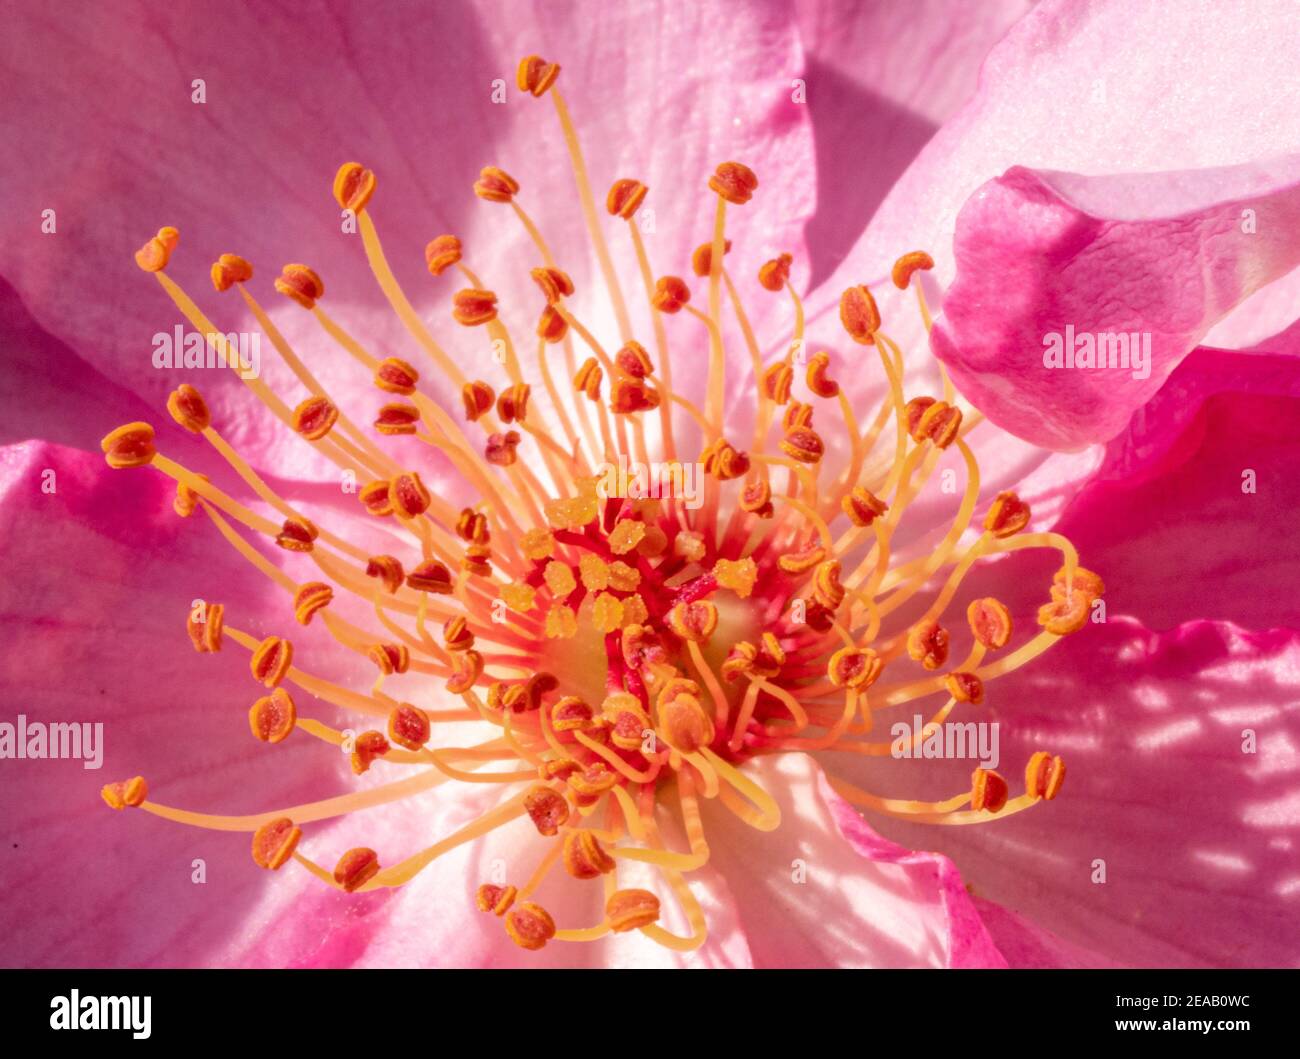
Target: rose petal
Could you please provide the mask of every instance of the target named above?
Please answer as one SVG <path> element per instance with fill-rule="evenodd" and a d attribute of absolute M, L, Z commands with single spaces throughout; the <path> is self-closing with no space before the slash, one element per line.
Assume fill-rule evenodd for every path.
<path fill-rule="evenodd" d="M 1073 448 L 1114 437 L 1218 319 L 1250 295 L 1300 262 L 1300 154 L 1276 162 L 1224 169 L 1095 178 L 1014 168 L 976 192 L 959 216 L 954 248 L 959 269 L 931 338 L 935 353 L 948 364 L 958 388 L 997 424 L 1029 440 L 1055 448 Z M 1075 366 L 1082 338 L 1089 343 L 1089 364 Z"/>

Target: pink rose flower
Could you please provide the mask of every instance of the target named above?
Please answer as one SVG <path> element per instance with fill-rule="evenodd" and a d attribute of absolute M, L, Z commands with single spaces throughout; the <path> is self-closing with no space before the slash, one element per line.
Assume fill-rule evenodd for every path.
<path fill-rule="evenodd" d="M 7 760 L 6 950 L 27 966 L 914 966 L 1278 964 L 1294 960 L 1296 876 L 1295 562 L 1288 546 L 1300 388 L 1293 323 L 1300 144 L 1281 5 L 1231 12 L 1048 2 L 981 4 L 954 26 L 951 7 L 700 5 L 634 13 L 595 5 L 500 16 L 492 7 L 250 16 L 159 8 L 135 21 L 88 9 L 74 23 L 21 12 L 23 48 L 5 53 L 14 157 L 0 325 L 10 354 L 0 466 L 0 537 L 8 556 L 0 672 L 28 722 L 103 721 L 102 772 L 67 761 Z M 603 501 L 583 479 L 616 452 L 708 467 L 700 504 Z M 1149 373 L 1047 366 L 1043 338 L 1065 330 L 1152 335 Z M 898 755 L 891 727 L 918 714 L 995 731 L 997 763 Z M 157 364 L 176 328 L 260 335 L 257 376 Z M 889 270 L 912 250 L 933 259 L 895 288 Z M 414 581 L 384 587 L 380 556 L 395 556 Z M 273 636 L 293 642 L 292 668 L 280 673 Z"/>

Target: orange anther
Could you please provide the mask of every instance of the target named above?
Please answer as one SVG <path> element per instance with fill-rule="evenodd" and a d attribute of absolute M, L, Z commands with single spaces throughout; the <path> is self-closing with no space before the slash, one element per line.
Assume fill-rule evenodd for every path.
<path fill-rule="evenodd" d="M 748 454 L 737 450 L 723 438 L 718 438 L 701 453 L 700 462 L 705 472 L 715 477 L 720 481 L 732 480 L 748 473 L 751 463 Z"/>
<path fill-rule="evenodd" d="M 682 693 L 659 703 L 659 730 L 665 740 L 678 751 L 689 754 L 709 745 L 715 737 L 715 726 L 712 719 L 695 696 Z"/>
<path fill-rule="evenodd" d="M 609 732 L 609 740 L 616 746 L 624 750 L 640 750 L 647 730 L 647 721 L 641 712 L 625 711 L 617 714 L 612 727 Z"/>
<path fill-rule="evenodd" d="M 758 185 L 758 179 L 751 169 L 741 163 L 733 162 L 724 162 L 719 165 L 714 174 L 709 178 L 708 187 L 728 202 L 737 205 L 745 204 L 750 200 Z"/>
<path fill-rule="evenodd" d="M 553 730 L 558 733 L 585 729 L 590 723 L 594 715 L 591 707 L 576 696 L 564 696 L 557 700 L 550 709 L 550 722 Z"/>
<path fill-rule="evenodd" d="M 323 283 L 317 273 L 305 265 L 299 264 L 288 264 L 283 267 L 281 275 L 274 280 L 274 287 L 280 293 L 290 298 L 306 309 L 313 309 L 317 300 L 322 297 L 324 292 Z"/>
<path fill-rule="evenodd" d="M 184 482 L 177 481 L 175 494 L 173 502 L 173 510 L 180 517 L 187 518 L 193 515 L 199 501 L 199 495 Z M 206 481 L 206 476 L 200 476 Z"/>
<path fill-rule="evenodd" d="M 768 481 L 760 478 L 747 482 L 740 493 L 739 505 L 742 510 L 764 519 L 773 517 L 774 507 L 771 500 L 771 488 Z"/>
<path fill-rule="evenodd" d="M 675 276 L 663 276 L 656 281 L 655 290 L 651 300 L 655 308 L 664 313 L 675 313 L 681 310 L 690 300 L 690 292 L 683 280 Z"/>
<path fill-rule="evenodd" d="M 444 624 L 444 641 L 448 651 L 459 652 L 467 651 L 473 647 L 475 642 L 475 637 L 464 616 L 456 616 Z"/>
<path fill-rule="evenodd" d="M 367 848 L 355 848 L 348 851 L 341 857 L 334 870 L 333 877 L 340 887 L 350 893 L 355 891 L 378 874 L 380 867 L 378 855 L 374 850 Z"/>
<path fill-rule="evenodd" d="M 941 449 L 949 446 L 957 437 L 962 419 L 960 410 L 946 402 L 927 397 L 921 397 L 910 400 L 904 409 L 909 435 L 919 444 L 928 439 Z"/>
<path fill-rule="evenodd" d="M 641 889 L 625 889 L 617 891 L 609 897 L 606 903 L 606 918 L 612 930 L 621 933 L 647 926 L 657 921 L 660 915 L 660 901 L 652 892 Z"/>
<path fill-rule="evenodd" d="M 781 253 L 778 258 L 768 261 L 761 266 L 758 273 L 758 279 L 761 285 L 766 289 L 773 292 L 780 292 L 788 282 L 790 268 L 793 258 L 789 253 Z"/>
<path fill-rule="evenodd" d="M 390 487 L 391 483 L 387 480 L 376 480 L 365 484 L 358 492 L 358 498 L 362 504 L 371 515 L 382 517 L 393 514 L 393 508 L 390 498 Z"/>
<path fill-rule="evenodd" d="M 726 658 L 720 666 L 720 671 L 725 680 L 729 682 L 734 682 L 742 676 L 753 674 L 758 675 L 755 671 L 759 651 L 755 645 L 747 641 L 740 641 L 732 645 Z"/>
<path fill-rule="evenodd" d="M 413 405 L 402 402 L 395 402 L 382 405 L 373 424 L 378 432 L 387 436 L 412 435 L 417 432 L 420 416 L 419 410 Z"/>
<path fill-rule="evenodd" d="M 612 771 L 600 760 L 588 765 L 580 771 L 570 773 L 566 778 L 566 783 L 573 792 L 579 805 L 584 807 L 593 804 L 606 792 L 614 787 L 618 780 L 618 775 Z"/>
<path fill-rule="evenodd" d="M 825 559 L 827 554 L 826 549 L 818 545 L 812 545 L 806 548 L 786 553 L 778 558 L 778 566 L 787 573 L 796 575 L 801 574 L 815 567 Z"/>
<path fill-rule="evenodd" d="M 787 432 L 779 444 L 781 450 L 793 459 L 801 463 L 812 464 L 818 463 L 824 455 L 825 445 L 819 435 L 811 429 L 796 429 Z"/>
<path fill-rule="evenodd" d="M 912 251 L 901 256 L 895 263 L 892 270 L 892 279 L 896 287 L 901 290 L 907 290 L 914 272 L 933 269 L 934 262 L 930 255 L 922 251 Z"/>
<path fill-rule="evenodd" d="M 762 394 L 778 405 L 785 405 L 790 399 L 793 381 L 793 370 L 789 363 L 783 359 L 774 363 L 764 370 L 761 380 Z"/>
<path fill-rule="evenodd" d="M 497 167 L 489 166 L 481 169 L 479 178 L 473 186 L 475 194 L 488 201 L 503 203 L 511 202 L 513 197 L 520 189 L 520 185 L 509 174 Z"/>
<path fill-rule="evenodd" d="M 517 68 L 517 87 L 522 91 L 526 91 L 537 97 L 542 96 L 555 82 L 559 75 L 561 68 L 559 64 L 548 61 L 536 55 L 530 55 L 521 60 Z"/>
<path fill-rule="evenodd" d="M 385 676 L 404 673 L 409 669 L 410 659 L 409 648 L 403 644 L 381 643 L 372 645 L 367 652 L 367 657 L 374 663 L 381 674 Z"/>
<path fill-rule="evenodd" d="M 860 527 L 868 527 L 888 509 L 888 504 L 863 487 L 856 487 L 841 499 L 841 508 L 854 525 Z"/>
<path fill-rule="evenodd" d="M 648 187 L 636 179 L 620 178 L 612 184 L 607 196 L 606 207 L 609 214 L 630 220 L 644 200 L 648 192 Z"/>
<path fill-rule="evenodd" d="M 522 948 L 532 951 L 540 950 L 556 933 L 555 923 L 549 914 L 540 906 L 532 902 L 522 902 L 509 910 L 505 916 L 505 929 L 514 942 Z"/>
<path fill-rule="evenodd" d="M 318 582 L 310 582 L 300 586 L 294 596 L 295 619 L 304 626 L 309 624 L 313 615 L 331 602 L 333 597 L 332 588 L 326 584 Z"/>
<path fill-rule="evenodd" d="M 1073 573 L 1072 584 L 1073 591 L 1082 593 L 1091 599 L 1101 598 L 1105 591 L 1104 583 L 1100 576 L 1093 572 L 1081 567 L 1076 567 Z M 1053 580 L 1053 588 L 1064 593 L 1067 583 L 1067 569 L 1063 567 L 1055 573 Z"/>
<path fill-rule="evenodd" d="M 397 358 L 390 357 L 383 360 L 376 370 L 373 379 L 375 385 L 383 391 L 408 397 L 415 392 L 419 377 L 417 370 L 407 362 Z"/>
<path fill-rule="evenodd" d="M 431 736 L 431 724 L 428 715 L 422 710 L 408 703 L 401 703 L 389 715 L 387 730 L 388 740 L 410 751 L 419 751 Z"/>
<path fill-rule="evenodd" d="M 1005 779 L 995 771 L 978 768 L 972 774 L 971 809 L 977 811 L 986 810 L 992 813 L 998 812 L 1005 806 L 1008 795 L 1008 786 Z"/>
<path fill-rule="evenodd" d="M 196 651 L 200 653 L 216 653 L 221 649 L 223 630 L 224 608 L 221 603 L 211 603 L 201 609 L 202 619 L 196 616 L 195 610 L 191 610 L 187 615 L 186 624 L 187 632 Z"/>
<path fill-rule="evenodd" d="M 432 497 L 416 472 L 403 472 L 389 482 L 389 499 L 394 514 L 401 518 L 411 519 L 423 514 L 431 504 Z"/>
<path fill-rule="evenodd" d="M 539 318 L 535 334 L 547 343 L 552 345 L 563 341 L 568 332 L 569 326 L 568 321 L 563 314 L 556 306 L 548 304 L 543 310 Z"/>
<path fill-rule="evenodd" d="M 489 384 L 480 380 L 475 380 L 464 385 L 462 389 L 462 397 L 466 418 L 471 421 L 476 421 L 492 407 L 495 399 L 495 392 Z"/>
<path fill-rule="evenodd" d="M 390 593 L 395 593 L 402 585 L 405 575 L 401 562 L 392 556 L 382 555 L 369 557 L 365 570 L 365 575 L 379 580 Z"/>
<path fill-rule="evenodd" d="M 518 383 L 502 391 L 497 400 L 496 405 L 497 413 L 504 423 L 518 422 L 523 423 L 526 417 L 529 398 L 531 393 L 531 387 L 525 383 Z"/>
<path fill-rule="evenodd" d="M 660 664 L 666 661 L 667 655 L 664 646 L 656 632 L 647 625 L 635 624 L 624 627 L 620 640 L 621 652 L 627 667 L 639 672 L 648 665 Z"/>
<path fill-rule="evenodd" d="M 428 243 L 425 249 L 425 258 L 428 269 L 432 275 L 439 276 L 448 268 L 458 263 L 462 258 L 462 244 L 457 236 L 449 234 L 444 234 L 436 237 Z"/>
<path fill-rule="evenodd" d="M 182 384 L 175 390 L 167 398 L 167 409 L 176 423 L 187 430 L 197 434 L 207 429 L 211 422 L 211 416 L 205 402 L 199 392 L 189 384 Z"/>
<path fill-rule="evenodd" d="M 322 439 L 329 433 L 337 421 L 339 414 L 337 407 L 325 396 L 313 396 L 300 403 L 292 412 L 292 423 L 295 430 L 308 440 L 315 441 Z"/>
<path fill-rule="evenodd" d="M 788 433 L 792 431 L 804 429 L 811 429 L 814 415 L 813 406 L 797 401 L 792 401 L 783 413 L 782 422 L 782 429 Z"/>
<path fill-rule="evenodd" d="M 697 247 L 692 253 L 692 269 L 695 275 L 701 277 L 709 276 L 711 272 L 712 258 L 712 242 L 706 242 Z M 723 252 L 724 256 L 730 251 L 732 245 L 731 240 L 725 239 Z"/>
<path fill-rule="evenodd" d="M 484 659 L 480 652 L 472 650 L 453 654 L 451 661 L 453 672 L 446 685 L 447 692 L 454 694 L 463 694 L 471 689 L 477 682 L 483 671 Z"/>
<path fill-rule="evenodd" d="M 460 511 L 455 527 L 456 534 L 462 541 L 484 544 L 490 540 L 490 533 L 486 515 L 471 508 L 465 508 Z"/>
<path fill-rule="evenodd" d="M 843 600 L 846 591 L 840 582 L 841 565 L 838 560 L 826 560 L 819 564 L 813 574 L 812 581 L 812 593 L 814 600 L 832 612 L 839 607 Z"/>
<path fill-rule="evenodd" d="M 156 453 L 153 428 L 149 424 L 142 422 L 133 422 L 117 428 L 104 437 L 101 442 L 101 448 L 105 455 L 106 462 L 111 468 L 120 469 L 142 466 L 151 463 Z"/>
<path fill-rule="evenodd" d="M 296 722 L 296 708 L 292 699 L 284 688 L 276 687 L 269 696 L 257 699 L 249 710 L 249 720 L 252 733 L 259 740 L 273 744 L 284 740 L 294 729 Z"/>
<path fill-rule="evenodd" d="M 563 297 L 571 296 L 575 289 L 571 279 L 568 274 L 555 267 L 539 267 L 531 270 L 530 275 L 539 288 L 548 303 L 555 303 Z"/>
<path fill-rule="evenodd" d="M 360 775 L 365 773 L 376 758 L 386 755 L 391 748 L 386 738 L 379 731 L 369 730 L 356 737 L 351 756 L 351 766 L 354 774 Z"/>
<path fill-rule="evenodd" d="M 107 784 L 101 788 L 101 795 L 106 804 L 113 809 L 119 810 L 129 807 L 139 807 L 148 797 L 148 785 L 143 777 L 137 776 L 131 779 Z"/>
<path fill-rule="evenodd" d="M 813 356 L 809 362 L 806 374 L 806 382 L 809 390 L 819 397 L 827 399 L 837 397 L 840 392 L 839 384 L 835 381 L 830 379 L 827 374 L 830 363 L 830 355 L 824 352 L 819 352 Z"/>
<path fill-rule="evenodd" d="M 163 227 L 135 253 L 135 260 L 139 268 L 147 272 L 159 272 L 164 270 L 179 240 L 179 231 L 173 227 Z"/>
<path fill-rule="evenodd" d="M 829 661 L 827 671 L 829 680 L 837 687 L 846 687 L 857 690 L 869 687 L 876 682 L 883 670 L 883 662 L 874 650 L 867 648 L 846 647 L 834 652 Z"/>
<path fill-rule="evenodd" d="M 610 403 L 610 410 L 616 414 L 625 415 L 656 409 L 660 403 L 660 396 L 657 390 L 649 388 L 639 379 L 625 377 L 616 379 L 612 388 Z"/>
<path fill-rule="evenodd" d="M 250 668 L 254 678 L 268 688 L 273 688 L 279 685 L 286 675 L 292 663 L 293 649 L 290 641 L 272 635 L 264 639 L 251 653 Z"/>
<path fill-rule="evenodd" d="M 337 171 L 333 184 L 333 195 L 340 206 L 356 213 L 364 209 L 375 191 L 376 183 L 375 174 L 358 163 L 344 163 Z"/>
<path fill-rule="evenodd" d="M 1026 784 L 1026 793 L 1036 800 L 1053 800 L 1059 792 L 1065 777 L 1065 765 L 1061 757 L 1040 751 L 1033 754 L 1026 766 L 1025 774 Z"/>
<path fill-rule="evenodd" d="M 874 297 L 864 284 L 846 289 L 840 299 L 840 320 L 845 330 L 857 343 L 870 345 L 875 343 L 875 333 L 879 330 L 881 319 Z"/>
<path fill-rule="evenodd" d="M 466 287 L 453 295 L 453 318 L 462 325 L 469 326 L 481 325 L 496 319 L 497 315 L 496 303 L 498 298 L 494 292 Z"/>
<path fill-rule="evenodd" d="M 252 858 L 259 867 L 269 870 L 278 870 L 291 858 L 302 836 L 302 832 L 288 817 L 281 817 L 264 824 L 255 831 L 251 846 Z"/>
<path fill-rule="evenodd" d="M 465 551 L 460 564 L 461 568 L 472 575 L 487 578 L 492 577 L 491 558 L 491 548 L 481 545 L 470 545 Z"/>
<path fill-rule="evenodd" d="M 1003 491 L 997 495 L 984 520 L 984 528 L 998 538 L 1007 538 L 1022 530 L 1027 524 L 1031 516 L 1030 507 L 1022 501 L 1014 491 Z"/>
<path fill-rule="evenodd" d="M 917 623 L 909 629 L 906 642 L 909 657 L 922 664 L 925 669 L 932 670 L 941 667 L 946 661 L 949 653 L 950 633 L 935 620 L 929 619 Z"/>
<path fill-rule="evenodd" d="M 311 552 L 319 532 L 315 525 L 305 518 L 295 517 L 283 521 L 281 532 L 276 537 L 277 545 L 286 550 L 300 552 Z"/>
<path fill-rule="evenodd" d="M 677 603 L 668 614 L 668 623 L 673 632 L 682 639 L 698 643 L 705 643 L 715 630 L 719 619 L 717 606 L 711 602 L 706 600 Z"/>
<path fill-rule="evenodd" d="M 543 784 L 538 784 L 531 788 L 525 796 L 523 805 L 539 833 L 546 837 L 554 836 L 568 820 L 570 811 L 568 801 L 552 788 Z"/>
<path fill-rule="evenodd" d="M 517 431 L 511 430 L 504 433 L 494 433 L 489 435 L 485 444 L 484 457 L 488 463 L 499 466 L 511 466 L 517 461 L 516 449 L 521 440 L 521 436 Z"/>
<path fill-rule="evenodd" d="M 1040 607 L 1037 616 L 1038 624 L 1048 632 L 1060 636 L 1069 635 L 1082 629 L 1088 622 L 1092 600 L 1086 593 L 1077 590 L 1069 595 L 1054 586 L 1052 590 L 1052 601 Z"/>
<path fill-rule="evenodd" d="M 588 398 L 594 401 L 599 400 L 601 383 L 603 378 L 603 372 L 596 358 L 589 356 L 578 370 L 573 379 L 573 384 L 576 391 L 585 393 Z"/>
<path fill-rule="evenodd" d="M 480 911 L 493 913 L 498 916 L 504 915 L 514 903 L 518 893 L 517 888 L 513 886 L 502 886 L 491 884 L 482 884 L 476 892 L 476 905 Z"/>
<path fill-rule="evenodd" d="M 976 674 L 969 672 L 953 672 L 945 676 L 944 680 L 945 686 L 952 698 L 959 702 L 981 705 L 984 699 L 984 687 L 983 682 Z"/>
<path fill-rule="evenodd" d="M 563 856 L 565 867 L 569 874 L 575 878 L 585 880 L 593 879 L 613 871 L 617 863 L 605 850 L 601 843 L 590 830 L 581 829 L 567 832 L 563 841 Z"/>
<path fill-rule="evenodd" d="M 437 560 L 428 560 L 421 563 L 406 576 L 406 585 L 416 591 L 427 592 L 435 594 L 452 594 L 452 577 L 446 565 Z"/>
<path fill-rule="evenodd" d="M 248 261 L 234 254 L 222 254 L 219 258 L 211 267 L 210 274 L 215 289 L 219 292 L 227 290 L 236 283 L 244 283 L 253 276 L 253 268 Z"/>
<path fill-rule="evenodd" d="M 615 357 L 615 362 L 618 368 L 627 375 L 635 379 L 642 379 L 653 374 L 654 370 L 654 365 L 647 350 L 640 343 L 630 339 L 619 351 Z"/>
<path fill-rule="evenodd" d="M 1012 632 L 1012 622 L 1010 614 L 1004 604 L 991 596 L 972 601 L 967 610 L 968 621 L 974 638 L 986 648 L 999 649 L 1005 646 L 1009 640 Z"/>

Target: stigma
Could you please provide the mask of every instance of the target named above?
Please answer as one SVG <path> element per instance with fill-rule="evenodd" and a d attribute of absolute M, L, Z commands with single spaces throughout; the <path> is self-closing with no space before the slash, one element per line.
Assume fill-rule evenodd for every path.
<path fill-rule="evenodd" d="M 654 192 L 634 176 L 611 174 L 603 218 L 559 83 L 560 65 L 533 54 L 518 65 L 518 91 L 552 108 L 574 170 L 577 214 L 590 239 L 616 331 L 599 336 L 576 310 L 574 281 L 527 212 L 528 180 L 487 165 L 465 194 L 517 217 L 521 276 L 481 276 L 473 270 L 475 247 L 456 234 L 429 232 L 424 265 L 451 307 L 435 322 L 420 315 L 388 266 L 372 211 L 383 206 L 379 175 L 359 162 L 341 165 L 330 186 L 336 204 L 354 215 L 375 283 L 409 336 L 403 349 L 373 351 L 328 314 L 323 262 L 283 265 L 271 284 L 375 393 L 352 409 L 325 389 L 251 292 L 255 262 L 221 252 L 210 268 L 215 295 L 242 299 L 300 386 L 278 393 L 257 377 L 240 379 L 283 425 L 355 481 L 356 518 L 387 522 L 404 543 L 391 554 L 370 554 L 306 505 L 276 491 L 223 436 L 199 390 L 185 383 L 166 402 L 175 426 L 206 439 L 229 466 L 232 488 L 256 495 L 257 510 L 167 456 L 151 423 L 126 423 L 102 439 L 110 468 L 152 468 L 175 480 L 177 516 L 202 515 L 232 548 L 284 592 L 280 626 L 260 637 L 238 629 L 237 599 L 198 605 L 184 619 L 195 652 L 247 651 L 249 731 L 259 743 L 312 738 L 380 781 L 323 801 L 232 817 L 155 803 L 141 775 L 103 787 L 107 806 L 139 809 L 190 826 L 248 833 L 255 867 L 304 871 L 348 894 L 402 886 L 447 852 L 502 828 L 518 831 L 534 854 L 532 874 L 466 881 L 466 907 L 527 951 L 632 932 L 685 952 L 704 944 L 709 927 L 690 878 L 710 861 L 708 819 L 730 814 L 759 833 L 794 827 L 748 767 L 759 754 L 817 753 L 837 791 L 866 812 L 936 825 L 995 822 L 1060 796 L 1066 764 L 1047 747 L 1025 762 L 1024 790 L 983 767 L 949 798 L 925 803 L 865 790 L 838 776 L 837 756 L 890 754 L 870 733 L 887 711 L 925 700 L 933 725 L 996 694 L 996 681 L 1085 627 L 1105 587 L 1060 534 L 1030 531 L 1031 508 L 1012 490 L 983 501 L 969 434 L 984 425 L 941 370 L 937 393 L 905 393 L 906 359 L 867 284 L 843 291 L 839 312 L 852 358 L 821 351 L 805 357 L 798 260 L 789 252 L 748 265 L 766 295 L 785 300 L 792 325 L 775 355 L 764 359 L 731 273 L 746 251 L 727 236 L 728 210 L 763 208 L 761 174 L 728 159 L 698 180 L 716 219 L 689 261 L 651 262 L 635 217 Z M 310 825 L 348 812 L 390 811 L 429 790 L 453 799 L 459 784 L 499 785 L 500 805 L 424 849 L 328 849 Z M 1029 547 L 1059 552 L 1059 573 L 1044 590 L 1037 629 L 1021 634 L 1001 600 L 986 596 L 954 615 L 950 603 L 979 561 Z M 928 553 L 897 560 L 906 513 L 950 451 L 966 466 L 966 485 L 948 532 Z M 240 363 L 217 326 L 166 271 L 183 246 L 178 229 L 161 227 L 134 258 L 233 369 Z M 293 633 L 311 624 L 374 667 L 374 684 L 362 690 L 319 678 Z M 753 428 L 742 436 L 724 415 L 732 320 L 753 365 Z M 603 887 L 592 922 L 559 923 L 535 897 L 553 874 L 572 887 Z M 419 439 L 460 479 L 455 485 L 427 483 L 386 444 L 394 435 Z M 931 319 L 918 276 L 934 266 L 929 253 L 906 249 L 891 270 L 895 286 L 912 291 L 927 329 Z M 702 393 L 674 388 L 673 360 L 708 348 Z M 885 385 L 878 408 L 856 407 L 839 380 L 873 372 Z M 468 377 L 443 343 L 482 342 L 484 377 Z M 529 298 L 538 323 L 532 338 L 511 333 L 500 310 Z M 342 731 L 310 715 L 322 702 L 355 719 Z M 640 298 L 653 325 L 648 335 L 634 334 L 628 302 Z M 630 863 L 655 869 L 655 889 L 625 884 Z M 614 267 L 611 238 L 637 263 L 626 277 Z M 664 813 L 679 819 L 683 847 L 661 837 Z M 608 468 L 632 466 L 638 473 L 613 490 Z M 434 698 L 409 691 L 417 680 L 443 689 Z"/>

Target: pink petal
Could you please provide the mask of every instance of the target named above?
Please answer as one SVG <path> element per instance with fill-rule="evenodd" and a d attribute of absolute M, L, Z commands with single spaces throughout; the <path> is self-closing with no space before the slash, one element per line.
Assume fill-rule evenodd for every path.
<path fill-rule="evenodd" d="M 998 425 L 1029 440 L 1055 448 L 1071 448 L 1116 436 L 1133 412 L 1153 396 L 1177 364 L 1229 310 L 1300 262 L 1300 154 L 1271 164 L 1136 176 L 1091 177 L 1014 168 L 976 192 L 960 215 L 954 246 L 959 269 L 931 338 L 935 353 L 948 364 L 958 388 Z M 1145 359 L 1130 361 L 1127 351 L 1108 368 L 1102 336 L 1119 334 L 1136 358 L 1138 340 L 1144 344 Z M 1076 336 L 1087 336 L 1103 366 L 1075 367 Z M 1060 359 L 1051 360 L 1050 338 Z"/>
<path fill-rule="evenodd" d="M 713 855 L 709 864 L 722 873 L 739 901 L 749 945 L 757 965 L 771 967 L 1006 966 L 981 925 L 951 861 L 935 854 L 913 853 L 881 838 L 830 788 L 817 764 L 804 754 L 755 759 L 745 771 L 777 800 L 782 814 L 782 826 L 770 833 L 759 833 L 733 819 L 729 823 L 722 806 L 710 806 L 708 835 Z"/>
<path fill-rule="evenodd" d="M 1295 709 L 1300 642 L 1291 631 L 1249 633 L 1209 622 L 1192 622 L 1166 634 L 1150 633 L 1134 620 L 1113 617 L 1064 640 L 1038 661 L 991 684 L 981 720 L 1000 723 L 1000 768 L 1015 792 L 1021 788 L 1018 771 L 1031 752 L 1043 749 L 1063 754 L 1069 771 L 1060 796 L 1004 821 L 966 827 L 930 827 L 882 821 L 880 829 L 904 844 L 926 845 L 954 858 L 977 896 L 997 902 L 1028 922 L 1101 959 L 1139 966 L 1281 966 L 1295 961 L 1300 875 L 1296 870 L 1300 714 Z M 927 761 L 921 797 L 950 792 L 967 784 L 971 762 Z M 1029 958 L 1024 940 L 1004 950 L 1013 964 Z M 1259 752 L 1242 753 L 1246 729 L 1254 731 Z M 1011 934 L 994 918 L 989 928 L 997 940 Z"/>
<path fill-rule="evenodd" d="M 975 90 L 980 66 L 991 47 L 1032 7 L 1032 0 L 990 0 L 963 8 L 958 19 L 946 0 L 922 0 L 907 4 L 863 4 L 848 0 L 806 0 L 798 5 L 800 30 L 808 60 L 805 78 L 817 153 L 817 210 L 807 227 L 812 287 L 822 280 L 850 250 L 893 185 L 944 121 L 961 107 Z M 846 147 L 853 144 L 869 144 L 869 157 L 858 158 Z"/>
<path fill-rule="evenodd" d="M 927 288 L 933 306 L 955 276 L 956 262 L 950 250 L 958 212 L 977 189 L 1014 166 L 1089 174 L 1149 173 L 1231 166 L 1295 152 L 1300 144 L 1300 115 L 1291 86 L 1294 61 L 1289 41 L 1293 10 L 1285 0 L 1251 4 L 1247 10 L 1184 1 L 1135 7 L 1121 0 L 1077 4 L 1068 0 L 1044 0 L 1014 27 L 990 52 L 981 71 L 978 93 L 926 146 L 878 210 L 869 227 L 820 294 L 809 301 L 810 321 L 825 313 L 833 330 L 835 302 L 842 290 L 855 283 L 873 283 L 888 332 L 908 349 L 924 338 L 909 297 L 899 297 L 887 278 L 897 256 L 914 248 L 930 251 L 937 263 Z M 1282 324 L 1264 302 L 1275 292 L 1268 286 L 1239 312 L 1256 311 L 1272 326 L 1249 340 L 1262 338 Z M 1279 282 L 1276 295 L 1294 309 L 1294 292 Z"/>

